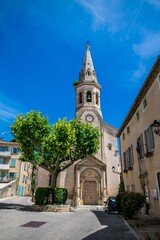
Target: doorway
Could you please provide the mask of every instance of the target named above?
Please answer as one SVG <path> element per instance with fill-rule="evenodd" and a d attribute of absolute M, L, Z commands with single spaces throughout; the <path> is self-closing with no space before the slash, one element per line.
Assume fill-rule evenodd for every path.
<path fill-rule="evenodd" d="M 86 205 L 96 205 L 97 203 L 97 182 L 95 181 L 85 181 L 83 184 L 83 188 L 82 192 L 83 198 L 83 204 Z"/>

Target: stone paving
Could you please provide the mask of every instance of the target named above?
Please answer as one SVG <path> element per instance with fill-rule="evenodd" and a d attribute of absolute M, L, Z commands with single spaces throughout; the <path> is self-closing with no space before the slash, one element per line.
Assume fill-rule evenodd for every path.
<path fill-rule="evenodd" d="M 136 233 L 137 237 L 138 240 L 160 240 L 160 219 L 149 217 L 151 216 L 145 215 L 138 215 L 138 218 L 127 220 L 125 220 L 127 223 L 133 230 Z"/>

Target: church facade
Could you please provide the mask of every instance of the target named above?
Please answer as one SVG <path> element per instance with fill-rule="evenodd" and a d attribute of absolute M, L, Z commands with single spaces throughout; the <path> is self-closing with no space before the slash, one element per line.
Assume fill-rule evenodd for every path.
<path fill-rule="evenodd" d="M 97 154 L 82 160 L 81 159 L 64 171 L 60 173 L 58 181 L 58 186 L 67 188 L 68 192 L 68 203 L 78 206 L 81 205 L 103 205 L 104 201 L 110 196 L 116 196 L 120 180 L 120 176 L 112 171 L 112 167 L 115 167 L 116 171 L 120 171 L 120 162 L 118 154 L 117 140 L 116 137 L 117 133 L 117 129 L 111 126 L 103 121 L 102 113 L 100 103 L 100 95 L 101 87 L 98 82 L 92 59 L 90 51 L 90 47 L 91 46 L 87 45 L 84 59 L 81 71 L 79 75 L 79 81 L 75 83 L 76 105 L 76 110 L 75 117 L 80 118 L 84 122 L 89 122 L 94 126 L 98 127 L 102 135 L 100 141 L 100 147 Z"/>

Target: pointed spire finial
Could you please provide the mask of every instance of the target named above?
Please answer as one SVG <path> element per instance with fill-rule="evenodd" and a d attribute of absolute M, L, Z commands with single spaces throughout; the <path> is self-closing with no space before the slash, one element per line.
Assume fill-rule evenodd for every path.
<path fill-rule="evenodd" d="M 90 43 L 87 39 L 86 45 L 86 49 L 90 49 Z"/>
<path fill-rule="evenodd" d="M 87 40 L 86 45 L 86 50 L 85 57 L 83 62 L 82 69 L 79 76 L 79 82 L 93 83 L 97 83 L 97 79 L 93 64 L 91 55 L 90 50 L 89 40 L 88 42 Z"/>
<path fill-rule="evenodd" d="M 89 46 L 90 46 L 90 42 L 87 40 L 86 45 Z"/>

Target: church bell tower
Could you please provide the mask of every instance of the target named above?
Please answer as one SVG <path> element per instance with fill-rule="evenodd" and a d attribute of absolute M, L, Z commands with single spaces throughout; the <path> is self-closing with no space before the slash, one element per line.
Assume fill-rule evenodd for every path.
<path fill-rule="evenodd" d="M 97 121 L 102 121 L 102 115 L 100 105 L 100 93 L 101 87 L 98 82 L 97 79 L 96 74 L 93 63 L 90 51 L 90 47 L 91 46 L 87 45 L 84 59 L 81 71 L 79 75 L 79 80 L 75 86 L 76 98 L 76 118 L 79 117 L 84 121 L 93 122 L 93 125 L 99 125 Z"/>

